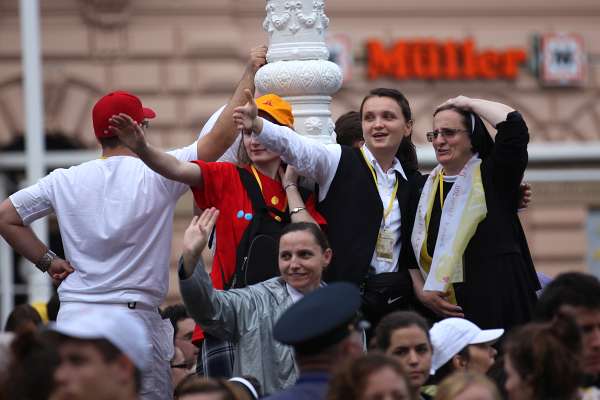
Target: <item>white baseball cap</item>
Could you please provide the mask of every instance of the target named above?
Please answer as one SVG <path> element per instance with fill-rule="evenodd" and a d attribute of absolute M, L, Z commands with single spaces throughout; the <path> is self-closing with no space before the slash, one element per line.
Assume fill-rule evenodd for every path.
<path fill-rule="evenodd" d="M 100 309 L 91 309 L 63 322 L 52 324 L 49 329 L 65 336 L 77 339 L 106 339 L 129 358 L 136 367 L 143 370 L 147 364 L 151 345 L 144 324 L 128 310 L 115 307 L 108 307 Z"/>
<path fill-rule="evenodd" d="M 259 396 L 256 390 L 256 389 L 252 383 L 246 379 L 242 377 L 233 377 L 228 380 L 231 382 L 236 382 L 241 384 L 246 390 L 248 392 L 253 396 L 253 399 L 259 399 Z"/>
<path fill-rule="evenodd" d="M 463 318 L 448 318 L 434 324 L 430 330 L 430 334 L 433 350 L 431 374 L 441 367 L 468 345 L 487 343 L 492 343 L 504 334 L 504 329 L 495 329 L 483 330 L 473 323 Z"/>

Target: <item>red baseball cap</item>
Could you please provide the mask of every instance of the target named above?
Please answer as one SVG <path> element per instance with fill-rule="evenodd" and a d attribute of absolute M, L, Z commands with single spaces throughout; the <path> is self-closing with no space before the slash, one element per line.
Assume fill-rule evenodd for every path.
<path fill-rule="evenodd" d="M 94 106 L 92 112 L 94 130 L 97 138 L 104 138 L 116 136 L 108 130 L 109 124 L 109 118 L 116 114 L 123 113 L 128 115 L 137 122 L 140 123 L 145 119 L 151 119 L 156 117 L 156 113 L 152 109 L 143 107 L 139 98 L 133 94 L 123 91 L 115 91 L 103 96 Z"/>

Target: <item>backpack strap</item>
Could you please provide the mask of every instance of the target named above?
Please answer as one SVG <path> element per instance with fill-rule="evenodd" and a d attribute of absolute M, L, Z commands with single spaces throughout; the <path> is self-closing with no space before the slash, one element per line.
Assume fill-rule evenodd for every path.
<path fill-rule="evenodd" d="M 253 217 L 239 242 L 236 251 L 236 268 L 232 281 L 225 284 L 225 289 L 242 287 L 278 275 L 277 256 L 278 234 L 290 220 L 288 209 L 281 211 L 266 204 L 259 185 L 255 178 L 248 170 L 238 167 L 239 177 L 253 206 Z M 310 192 L 302 188 L 300 192 L 303 199 L 307 198 Z M 279 217 L 278 219 L 272 217 Z"/>
<path fill-rule="evenodd" d="M 286 218 L 286 213 L 280 211 L 272 207 L 268 207 L 265 202 L 260 188 L 254 176 L 248 170 L 238 167 L 238 171 L 240 179 L 252 204 L 253 212 L 253 216 L 250 222 L 238 244 L 236 251 L 236 269 L 232 281 L 225 284 L 226 289 L 233 287 L 243 287 L 247 285 L 246 278 L 246 269 L 253 241 L 261 234 L 265 227 L 265 224 L 280 224 L 271 217 L 270 212 L 280 217 L 282 221 L 289 222 L 289 217 Z"/>
<path fill-rule="evenodd" d="M 247 170 L 243 168 L 237 167 L 238 172 L 242 183 L 251 201 L 254 210 L 256 211 L 260 209 L 267 209 L 267 206 L 264 200 L 260 187 L 256 181 L 255 177 Z"/>

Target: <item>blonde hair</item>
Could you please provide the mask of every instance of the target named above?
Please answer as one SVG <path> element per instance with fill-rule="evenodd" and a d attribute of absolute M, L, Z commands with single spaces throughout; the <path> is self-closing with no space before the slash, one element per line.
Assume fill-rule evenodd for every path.
<path fill-rule="evenodd" d="M 482 374 L 473 372 L 458 372 L 449 376 L 438 385 L 435 400 L 452 400 L 470 387 L 478 385 L 487 389 L 494 400 L 502 400 L 498 390 L 494 382 Z"/>
<path fill-rule="evenodd" d="M 239 145 L 237 151 L 237 157 L 238 161 L 237 164 L 241 167 L 252 164 L 252 163 L 245 147 L 244 142 L 244 137 L 243 139 L 244 132 L 240 132 L 240 138 Z"/>

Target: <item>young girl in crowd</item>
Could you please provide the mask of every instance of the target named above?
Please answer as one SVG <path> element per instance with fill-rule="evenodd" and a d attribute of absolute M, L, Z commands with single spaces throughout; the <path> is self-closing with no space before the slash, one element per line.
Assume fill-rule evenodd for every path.
<path fill-rule="evenodd" d="M 432 371 L 431 384 L 437 385 L 448 376 L 456 372 L 474 372 L 486 374 L 494 363 L 497 352 L 493 345 L 504 333 L 504 329 L 495 329 L 483 330 L 471 322 L 463 318 L 446 318 L 434 324 L 429 332 L 433 346 Z"/>
<path fill-rule="evenodd" d="M 429 327 L 426 320 L 415 312 L 398 311 L 385 316 L 377 327 L 375 334 L 375 345 L 378 350 L 398 360 L 409 377 L 409 388 L 414 399 L 425 400 L 432 398 L 426 394 L 422 393 L 423 386 L 430 376 L 433 350 L 429 333 Z"/>

